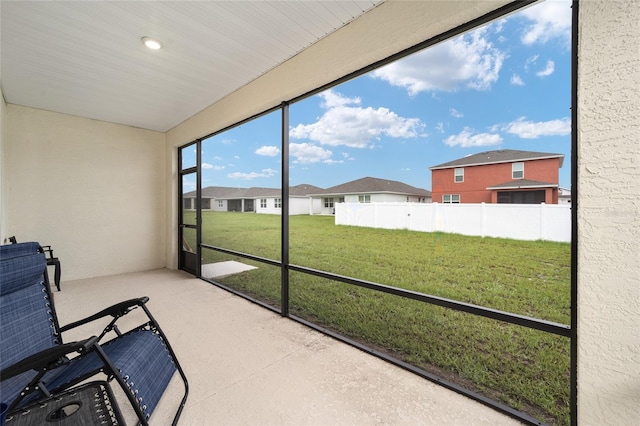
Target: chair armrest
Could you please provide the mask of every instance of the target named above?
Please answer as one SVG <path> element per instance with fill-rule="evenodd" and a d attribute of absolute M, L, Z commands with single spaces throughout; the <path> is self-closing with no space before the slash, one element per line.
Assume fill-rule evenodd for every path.
<path fill-rule="evenodd" d="M 73 322 L 62 327 L 60 327 L 60 332 L 64 332 L 79 326 L 107 316 L 118 317 L 122 316 L 129 312 L 134 307 L 142 306 L 148 302 L 149 298 L 145 296 L 140 298 L 131 299 L 115 304 L 103 310 L 83 319 Z"/>
<path fill-rule="evenodd" d="M 48 257 L 51 258 L 53 258 L 53 250 L 50 245 L 44 245 L 46 246 L 41 246 L 44 252 L 48 253 Z"/>
<path fill-rule="evenodd" d="M 82 341 L 73 342 L 49 348 L 27 357 L 8 367 L 0 371 L 0 377 L 5 380 L 23 373 L 30 370 L 40 370 L 53 368 L 58 364 L 65 360 L 66 355 L 73 353 L 84 353 L 93 347 L 96 343 L 98 339 L 95 335 Z"/>

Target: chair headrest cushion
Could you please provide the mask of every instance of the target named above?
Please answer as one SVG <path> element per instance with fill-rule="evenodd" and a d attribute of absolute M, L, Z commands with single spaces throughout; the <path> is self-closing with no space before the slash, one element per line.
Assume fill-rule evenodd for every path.
<path fill-rule="evenodd" d="M 4 245 L 0 245 L 0 261 L 29 254 L 37 253 L 43 251 L 39 243 L 35 242 L 26 242 L 22 243 L 10 244 Z"/>
<path fill-rule="evenodd" d="M 0 258 L 0 281 L 3 285 L 0 285 L 0 296 L 6 295 L 35 284 L 42 282 L 46 265 L 46 259 L 44 253 L 33 253 L 33 254 L 5 259 L 4 257 Z"/>

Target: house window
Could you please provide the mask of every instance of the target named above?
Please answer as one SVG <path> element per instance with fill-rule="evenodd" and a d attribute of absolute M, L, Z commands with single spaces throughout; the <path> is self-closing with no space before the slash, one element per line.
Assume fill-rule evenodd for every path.
<path fill-rule="evenodd" d="M 359 195 L 358 198 L 358 202 L 361 203 L 370 203 L 370 195 Z"/>
<path fill-rule="evenodd" d="M 277 208 L 281 208 L 282 207 L 282 203 L 281 198 L 276 198 L 275 201 L 275 206 L 273 207 Z"/>
<path fill-rule="evenodd" d="M 223 208 L 224 206 L 224 201 L 222 200 L 218 200 L 218 206 L 219 208 Z"/>
<path fill-rule="evenodd" d="M 459 182 L 464 182 L 464 168 L 455 168 L 454 171 L 454 182 L 458 183 Z"/>
<path fill-rule="evenodd" d="M 332 198 L 324 198 L 324 207 L 327 208 L 333 208 L 334 206 L 334 199 Z"/>
<path fill-rule="evenodd" d="M 537 190 L 535 191 L 499 191 L 497 195 L 497 203 L 512 204 L 540 204 L 545 202 L 545 190 Z"/>
<path fill-rule="evenodd" d="M 444 194 L 443 197 L 443 203 L 457 204 L 460 203 L 460 195 L 458 194 Z"/>
<path fill-rule="evenodd" d="M 523 162 L 519 162 L 517 163 L 513 163 L 512 166 L 512 178 L 515 179 L 522 179 L 524 176 L 524 164 Z"/>
<path fill-rule="evenodd" d="M 265 199 L 260 199 L 260 208 L 265 209 L 266 209 L 267 205 L 267 200 Z"/>
<path fill-rule="evenodd" d="M 344 203 L 345 201 L 345 197 L 339 197 L 338 199 L 338 203 Z"/>

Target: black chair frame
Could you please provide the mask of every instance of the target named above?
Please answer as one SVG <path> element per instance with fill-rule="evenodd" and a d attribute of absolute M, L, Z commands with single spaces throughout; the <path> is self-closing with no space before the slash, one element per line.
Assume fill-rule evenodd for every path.
<path fill-rule="evenodd" d="M 42 287 L 50 302 L 51 327 L 60 344 L 41 351 L 25 358 L 1 370 L 0 379 L 4 381 L 33 370 L 37 372 L 29 382 L 25 384 L 18 397 L 10 403 L 7 411 L 13 411 L 40 399 L 48 398 L 55 394 L 66 390 L 100 373 L 104 374 L 108 382 L 115 380 L 123 390 L 141 425 L 148 425 L 148 416 L 144 413 L 142 404 L 135 392 L 105 351 L 105 346 L 125 336 L 142 331 L 146 332 L 151 331 L 159 336 L 184 384 L 184 394 L 171 424 L 176 425 L 187 400 L 189 388 L 186 376 L 166 336 L 146 305 L 150 298 L 144 297 L 127 300 L 111 306 L 87 317 L 61 327 L 58 322 L 50 286 L 46 276 L 46 268 L 44 266 Z M 42 381 L 47 373 L 61 367 L 67 366 L 93 354 L 100 359 L 100 366 L 83 372 L 61 386 L 50 388 Z M 93 336 L 80 341 L 62 344 L 62 333 L 103 318 L 112 317 L 98 336 Z M 117 321 L 135 309 L 142 309 L 147 318 L 145 322 L 123 333 L 118 327 Z M 115 337 L 109 339 L 110 333 L 115 333 Z M 70 354 L 78 356 L 69 358 Z"/>

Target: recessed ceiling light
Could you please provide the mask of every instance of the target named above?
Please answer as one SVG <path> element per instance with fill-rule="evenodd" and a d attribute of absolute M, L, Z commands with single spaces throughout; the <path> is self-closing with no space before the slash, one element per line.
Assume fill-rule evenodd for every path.
<path fill-rule="evenodd" d="M 163 45 L 159 40 L 146 36 L 141 39 L 145 46 L 153 50 L 157 50 L 162 49 Z"/>

